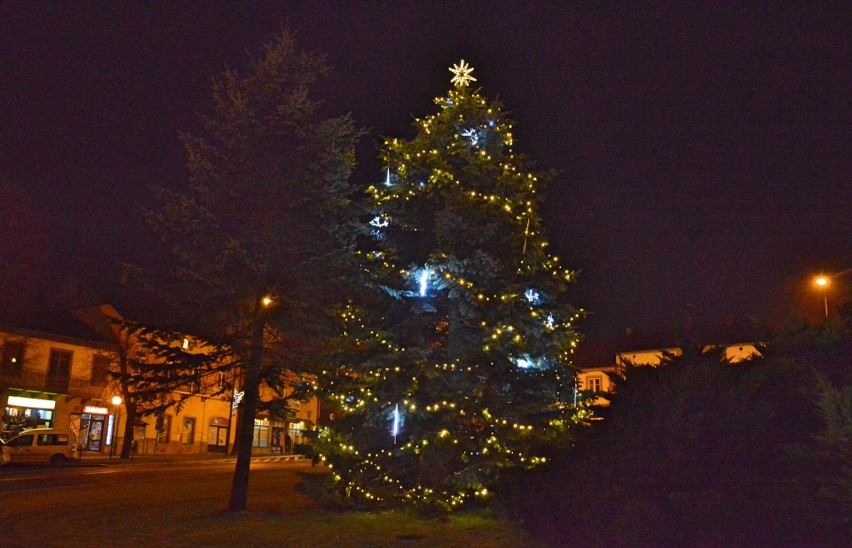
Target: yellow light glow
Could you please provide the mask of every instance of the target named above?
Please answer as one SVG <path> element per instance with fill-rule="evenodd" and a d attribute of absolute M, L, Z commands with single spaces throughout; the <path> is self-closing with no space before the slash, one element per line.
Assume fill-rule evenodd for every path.
<path fill-rule="evenodd" d="M 815 279 L 815 284 L 819 286 L 824 287 L 828 286 L 830 282 L 828 278 L 824 276 L 820 276 Z"/>
<path fill-rule="evenodd" d="M 7 405 L 12 406 L 22 407 L 36 409 L 44 409 L 51 410 L 55 409 L 56 401 L 43 399 L 21 397 L 15 396 L 9 396 L 8 398 Z"/>

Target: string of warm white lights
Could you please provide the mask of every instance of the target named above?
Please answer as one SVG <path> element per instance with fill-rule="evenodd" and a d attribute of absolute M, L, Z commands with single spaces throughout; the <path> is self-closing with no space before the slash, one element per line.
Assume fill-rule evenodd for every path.
<path fill-rule="evenodd" d="M 342 494 L 354 500 L 437 505 L 448 510 L 491 496 L 499 469 L 535 467 L 548 460 L 542 449 L 566 439 L 565 432 L 588 412 L 574 404 L 574 373 L 569 364 L 578 339 L 574 325 L 583 313 L 561 303 L 560 297 L 576 275 L 547 252 L 548 243 L 538 213 L 548 177 L 531 172 L 523 155 L 515 154 L 512 126 L 497 103 L 491 104 L 470 87 L 472 67 L 463 61 L 452 68 L 454 89 L 434 101 L 440 110 L 413 123 L 418 134 L 411 140 L 386 139 L 382 153 L 385 180 L 368 188 L 373 215 L 366 223 L 373 242 L 355 253 L 371 286 L 387 300 L 381 311 L 344 307 L 339 316 L 342 326 L 341 347 L 351 350 L 343 366 L 323 373 L 320 384 L 340 410 L 341 420 L 322 432 L 319 445 Z"/>

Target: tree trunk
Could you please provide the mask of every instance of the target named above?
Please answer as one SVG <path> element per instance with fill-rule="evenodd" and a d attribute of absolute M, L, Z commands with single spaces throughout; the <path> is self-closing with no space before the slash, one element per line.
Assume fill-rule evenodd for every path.
<path fill-rule="evenodd" d="M 125 401 L 126 421 L 124 429 L 120 459 L 126 459 L 131 458 L 133 449 L 134 433 L 137 411 L 135 402 Z M 117 424 L 115 428 L 119 428 Z"/>
<path fill-rule="evenodd" d="M 240 438 L 241 427 L 243 414 L 240 407 L 234 413 L 231 427 L 234 433 L 233 439 L 235 440 L 228 451 L 230 455 L 236 456 L 238 453 L 238 444 L 237 442 Z M 245 388 L 246 383 L 244 377 L 242 385 Z"/>
<path fill-rule="evenodd" d="M 260 370 L 263 347 L 264 320 L 258 299 L 252 337 L 250 356 L 246 370 L 244 391 L 237 429 L 237 436 L 235 440 L 235 447 L 237 458 L 230 499 L 229 510 L 233 512 L 243 511 L 247 510 L 247 503 L 249 480 L 249 471 L 252 448 L 254 425 L 259 399 Z"/>
<path fill-rule="evenodd" d="M 463 327 L 461 322 L 457 304 L 454 302 L 449 302 L 448 321 L 446 351 L 446 358 L 449 364 L 460 358 L 462 354 L 463 332 Z"/>
<path fill-rule="evenodd" d="M 234 442 L 228 450 L 229 454 L 236 456 L 238 453 L 238 444 L 237 442 L 240 438 L 241 427 L 244 414 L 242 404 L 234 410 L 232 408 L 232 416 L 229 424 L 228 443 L 230 443 L 231 435 L 232 430 Z M 247 384 L 247 372 L 244 367 L 238 376 L 241 378 L 240 383 L 234 385 L 241 387 L 244 391 Z"/>

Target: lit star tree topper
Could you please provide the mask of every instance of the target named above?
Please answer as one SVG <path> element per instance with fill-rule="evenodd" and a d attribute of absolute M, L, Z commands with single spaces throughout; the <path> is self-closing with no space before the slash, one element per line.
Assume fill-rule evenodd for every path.
<path fill-rule="evenodd" d="M 471 81 L 476 81 L 476 78 L 472 77 L 473 68 L 462 59 L 458 64 L 454 64 L 452 68 L 448 69 L 455 75 L 450 81 L 457 87 L 463 87 L 468 86 Z"/>

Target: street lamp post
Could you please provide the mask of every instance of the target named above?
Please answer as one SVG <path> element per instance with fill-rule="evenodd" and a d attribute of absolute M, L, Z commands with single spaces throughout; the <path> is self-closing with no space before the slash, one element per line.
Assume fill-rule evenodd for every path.
<path fill-rule="evenodd" d="M 827 289 L 829 285 L 829 278 L 825 276 L 820 276 L 815 279 L 816 285 L 822 288 L 823 295 L 824 299 L 824 306 L 825 318 L 827 319 L 829 315 L 829 310 L 827 300 Z"/>
<path fill-rule="evenodd" d="M 120 414 L 120 406 L 122 402 L 122 398 L 119 396 L 114 396 L 111 401 L 114 406 L 115 410 L 115 422 L 113 428 L 113 437 L 111 445 L 110 454 L 110 460 L 115 453 L 115 447 L 117 440 L 117 435 L 119 426 Z"/>

